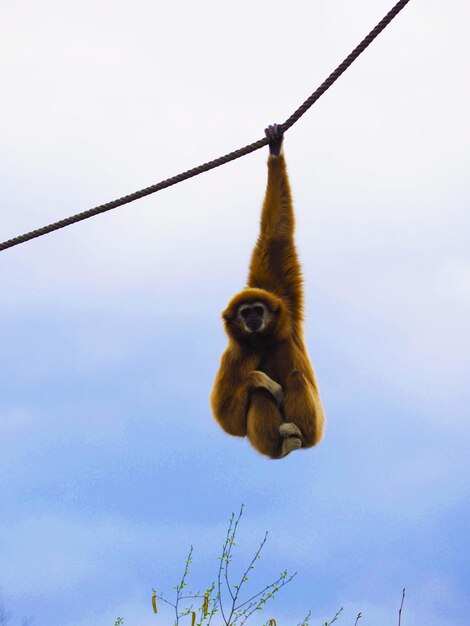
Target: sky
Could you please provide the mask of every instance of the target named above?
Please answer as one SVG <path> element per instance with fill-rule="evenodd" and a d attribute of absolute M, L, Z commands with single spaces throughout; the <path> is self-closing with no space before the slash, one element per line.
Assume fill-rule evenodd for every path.
<path fill-rule="evenodd" d="M 121 616 L 126 626 L 172 625 L 172 615 L 163 605 L 155 616 L 150 605 L 153 587 L 170 599 L 191 544 L 195 547 L 189 588 L 202 589 L 214 579 L 229 516 L 244 504 L 233 571 L 240 573 L 268 530 L 268 539 L 247 593 L 268 583 L 283 570 L 298 574 L 252 624 L 274 617 L 279 626 L 297 625 L 311 608 L 313 625 L 318 626 L 344 607 L 338 624 L 351 625 L 362 611 L 361 626 L 396 625 L 402 590 L 406 586 L 402 626 L 463 626 L 469 623 L 470 395 L 468 386 L 470 289 L 468 142 L 470 99 L 467 77 L 469 3 L 412 0 L 388 28 L 285 137 L 285 150 L 297 216 L 297 243 L 305 277 L 307 341 L 328 420 L 324 440 L 316 447 L 273 462 L 253 451 L 248 442 L 222 433 L 211 416 L 208 398 L 226 340 L 219 315 L 232 295 L 244 286 L 266 182 L 266 149 L 132 204 L 0 253 L 0 603 L 11 615 L 10 626 L 31 615 L 34 626 L 111 626 Z M 2 0 L 0 7 L 0 237 L 2 241 L 147 186 L 261 138 L 266 125 L 285 120 L 393 6 L 389 0 L 325 0 L 197 2 Z"/>

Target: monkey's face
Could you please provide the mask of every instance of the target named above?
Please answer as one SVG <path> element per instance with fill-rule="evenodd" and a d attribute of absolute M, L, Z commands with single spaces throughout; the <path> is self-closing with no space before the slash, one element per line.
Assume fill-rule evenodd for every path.
<path fill-rule="evenodd" d="M 260 301 L 249 303 L 242 303 L 238 308 L 236 318 L 238 324 L 244 333 L 248 334 L 248 335 L 257 333 L 261 334 L 267 330 L 271 324 L 273 318 L 272 314 L 264 303 Z"/>
<path fill-rule="evenodd" d="M 235 295 L 231 300 L 222 315 L 226 331 L 229 337 L 242 344 L 256 342 L 260 339 L 269 342 L 282 340 L 289 336 L 291 329 L 287 308 L 281 298 L 270 292 L 255 288 L 247 288 Z"/>

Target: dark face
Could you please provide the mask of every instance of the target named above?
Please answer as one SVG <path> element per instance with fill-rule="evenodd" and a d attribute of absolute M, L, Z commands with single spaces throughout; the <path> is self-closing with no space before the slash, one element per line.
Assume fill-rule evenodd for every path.
<path fill-rule="evenodd" d="M 261 332 L 265 330 L 271 319 L 271 316 L 266 306 L 261 302 L 255 302 L 253 303 L 245 303 L 240 306 L 237 313 L 237 317 L 241 327 L 248 334 Z"/>

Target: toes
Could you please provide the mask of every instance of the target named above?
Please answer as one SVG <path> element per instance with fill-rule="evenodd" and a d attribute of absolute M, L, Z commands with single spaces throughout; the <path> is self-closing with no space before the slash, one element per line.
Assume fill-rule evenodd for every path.
<path fill-rule="evenodd" d="M 292 436 L 284 439 L 283 441 L 281 453 L 283 457 L 286 456 L 293 451 L 300 449 L 302 445 L 302 443 L 299 437 Z"/>
<path fill-rule="evenodd" d="M 279 430 L 280 435 L 284 438 L 293 437 L 301 438 L 302 435 L 300 430 L 294 423 L 288 422 L 289 423 L 284 423 L 280 425 Z"/>

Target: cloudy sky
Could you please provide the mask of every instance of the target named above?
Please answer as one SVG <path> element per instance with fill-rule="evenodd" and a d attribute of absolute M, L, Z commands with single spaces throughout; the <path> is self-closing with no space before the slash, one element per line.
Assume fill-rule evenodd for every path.
<path fill-rule="evenodd" d="M 462 626 L 469 623 L 470 397 L 468 381 L 470 290 L 468 147 L 468 70 L 470 5 L 463 1 L 412 0 L 387 30 L 317 104 L 286 135 L 285 148 L 297 212 L 297 240 L 306 282 L 307 338 L 328 418 L 327 434 L 319 447 L 274 463 L 260 456 L 244 441 L 224 435 L 211 418 L 207 400 L 225 341 L 219 314 L 232 294 L 244 286 L 266 181 L 266 149 L 143 200 L 1 253 L 0 494 L 0 603 L 12 613 L 11 626 L 20 625 L 22 616 L 34 616 L 34 626 L 112 626 L 119 615 L 127 626 L 171 625 L 171 613 L 151 613 L 152 587 L 171 595 L 190 545 L 195 545 L 191 587 L 199 589 L 214 578 L 228 517 L 245 503 L 234 572 L 245 564 L 268 529 L 269 538 L 255 578 L 260 587 L 286 568 L 298 576 L 260 616 L 295 626 L 311 608 L 316 626 L 345 606 L 340 624 L 351 625 L 361 610 L 363 626 L 396 624 L 402 588 L 407 588 L 403 626 Z M 3 240 L 139 189 L 260 138 L 266 124 L 285 120 L 393 5 L 389 0 L 324 0 L 200 2 L 2 0 L 0 7 L 0 236 Z"/>

